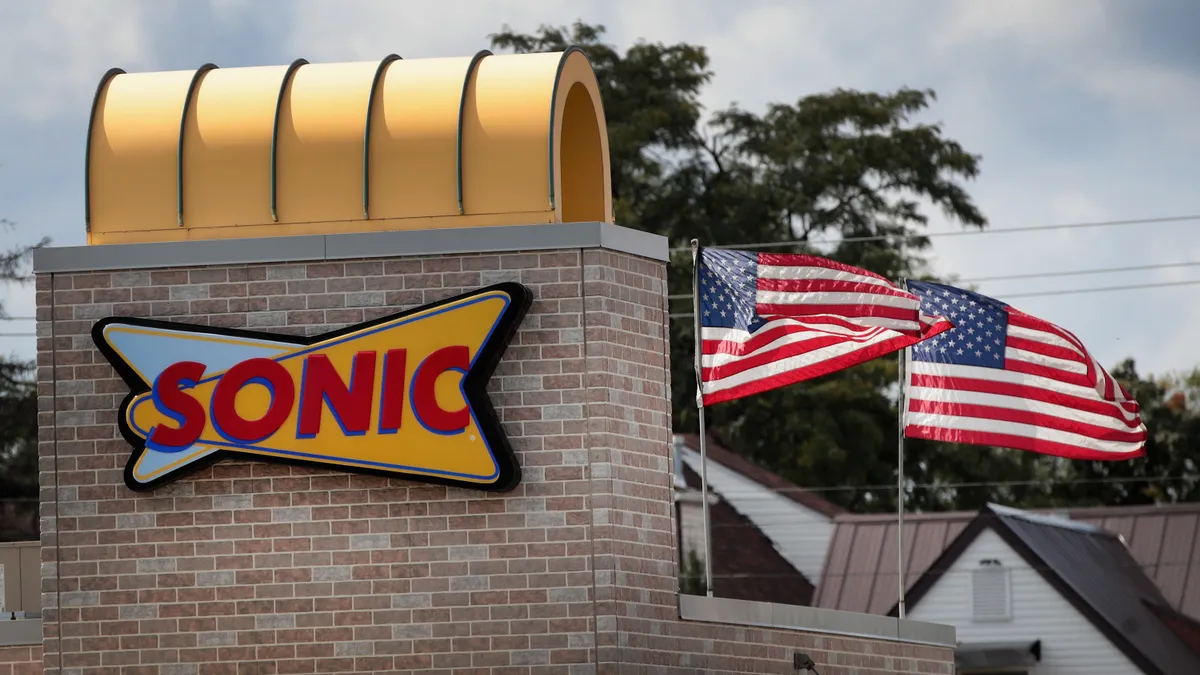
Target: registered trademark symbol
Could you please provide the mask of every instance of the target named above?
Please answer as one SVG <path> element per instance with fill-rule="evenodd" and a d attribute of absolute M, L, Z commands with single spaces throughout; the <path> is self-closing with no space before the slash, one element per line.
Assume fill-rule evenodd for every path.
<path fill-rule="evenodd" d="M 476 439 L 475 435 L 471 435 L 469 439 L 471 441 L 475 441 Z"/>

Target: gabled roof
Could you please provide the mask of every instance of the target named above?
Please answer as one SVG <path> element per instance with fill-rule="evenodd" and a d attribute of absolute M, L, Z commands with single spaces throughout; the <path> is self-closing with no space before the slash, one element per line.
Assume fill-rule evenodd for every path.
<path fill-rule="evenodd" d="M 831 518 L 846 512 L 843 508 L 811 492 L 799 487 L 774 473 L 755 464 L 746 458 L 724 447 L 709 434 L 705 450 L 709 459 L 718 462 L 736 472 L 788 498 L 805 507 Z M 682 439 L 687 446 L 699 451 L 699 434 L 681 434 Z"/>
<path fill-rule="evenodd" d="M 801 605 L 810 605 L 815 586 L 805 575 L 784 558 L 760 529 L 725 500 L 720 500 L 710 506 L 711 542 L 713 561 L 714 593 L 717 597 Z M 687 487 L 697 490 L 701 487 L 699 476 L 690 467 L 685 466 L 683 472 Z"/>
<path fill-rule="evenodd" d="M 906 599 L 909 606 L 916 606 L 922 598 L 952 566 L 979 534 L 987 529 L 993 530 L 1036 571 L 1133 662 L 1145 672 L 1155 675 L 1193 675 L 1200 672 L 1200 655 L 1192 651 L 1184 640 L 1150 608 L 1166 605 L 1166 601 L 1118 536 L 1092 525 L 991 505 L 981 511 L 913 586 Z"/>
<path fill-rule="evenodd" d="M 1195 619 L 1200 619 L 1200 502 L 1165 506 L 1111 507 L 1073 509 L 1068 512 L 1072 519 L 1098 526 L 1123 538 L 1132 555 L 1161 590 L 1169 605 L 1178 611 Z"/>
<path fill-rule="evenodd" d="M 1157 506 L 1068 508 L 1057 512 L 1079 522 L 1100 527 L 1121 537 L 1147 577 L 1155 582 L 1170 607 L 1194 619 L 1200 619 L 1200 503 Z M 820 607 L 880 614 L 888 612 L 896 603 L 896 514 L 842 515 L 836 518 L 836 528 L 814 603 Z M 906 586 L 910 588 L 977 515 L 974 511 L 906 515 L 904 537 Z"/>
<path fill-rule="evenodd" d="M 821 576 L 829 541 L 834 531 L 833 514 L 841 512 L 837 506 L 792 484 L 771 472 L 756 466 L 742 457 L 722 447 L 710 439 L 707 449 L 708 453 L 707 473 L 710 495 L 717 496 L 753 524 L 773 543 L 776 550 L 796 569 L 815 582 Z M 699 473 L 702 466 L 697 437 L 677 437 L 675 452 L 678 459 L 677 467 L 686 466 Z"/>
<path fill-rule="evenodd" d="M 821 580 L 814 598 L 814 606 L 849 611 L 877 614 L 886 614 L 897 603 L 897 516 L 893 514 L 847 515 L 835 518 L 836 529 L 830 543 Z M 905 514 L 904 538 L 906 589 L 910 587 L 963 530 L 976 514 L 969 512 L 927 514 Z"/>
<path fill-rule="evenodd" d="M 1194 652 L 1200 654 L 1200 623 L 1166 606 L 1152 603 L 1147 603 L 1148 608 L 1169 628 Z"/>

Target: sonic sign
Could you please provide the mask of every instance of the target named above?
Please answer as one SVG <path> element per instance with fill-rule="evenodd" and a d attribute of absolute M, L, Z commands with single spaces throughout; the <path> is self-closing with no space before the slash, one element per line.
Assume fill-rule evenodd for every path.
<path fill-rule="evenodd" d="M 119 411 L 121 433 L 133 447 L 123 478 L 130 490 L 149 490 L 226 457 L 296 463 L 488 490 L 509 490 L 518 484 L 521 473 L 484 388 L 531 301 L 529 291 L 517 283 L 504 283 L 312 338 L 306 338 L 132 318 L 107 318 L 93 326 L 93 340 L 131 388 Z"/>

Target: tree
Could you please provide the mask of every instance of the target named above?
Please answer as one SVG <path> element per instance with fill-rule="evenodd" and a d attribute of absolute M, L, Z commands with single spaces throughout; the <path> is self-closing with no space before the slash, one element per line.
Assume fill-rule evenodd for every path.
<path fill-rule="evenodd" d="M 507 28 L 491 37 L 493 47 L 522 52 L 560 50 L 573 43 L 585 50 L 596 72 L 608 121 L 616 216 L 621 224 L 666 235 L 677 248 L 694 237 L 708 245 L 795 242 L 775 249 L 816 252 L 895 278 L 923 273 L 928 240 L 919 234 L 927 221 L 922 200 L 966 226 L 983 227 L 987 221 L 961 185 L 978 174 L 979 158 L 943 135 L 940 125 L 913 121 L 936 99 L 932 91 L 905 88 L 884 94 L 841 89 L 772 105 L 761 115 L 734 107 L 714 113 L 703 125 L 699 95 L 711 76 L 704 47 L 685 44 L 667 45 L 638 42 L 623 53 L 603 42 L 604 28 L 578 22 L 569 28 L 541 26 L 535 34 L 518 34 Z M 895 482 L 896 412 L 887 392 L 897 376 L 895 359 L 879 360 L 816 380 L 710 408 L 709 427 L 733 447 L 800 485 L 874 485 Z M 682 299 L 671 307 L 679 316 L 670 323 L 675 428 L 696 429 L 693 335 L 690 313 L 691 262 L 685 252 L 670 264 L 670 292 Z M 829 493 L 830 499 L 852 508 L 888 508 L 895 503 L 895 490 L 855 490 Z"/>
<path fill-rule="evenodd" d="M 38 495 L 37 425 L 37 401 L 34 363 L 0 356 L 0 540 L 37 538 L 36 508 Z M 44 238 L 33 246 L 18 246 L 0 253 L 0 281 L 7 283 L 26 284 L 32 279 L 24 269 L 33 249 L 46 245 L 50 240 Z M 12 228 L 12 222 L 0 219 L 0 225 Z M 0 317 L 8 316 L 0 304 Z"/>
<path fill-rule="evenodd" d="M 762 114 L 731 107 L 706 116 L 698 100 L 712 75 L 706 50 L 698 45 L 638 42 L 623 51 L 604 41 L 605 27 L 578 22 L 569 27 L 542 26 L 531 35 L 505 29 L 491 36 L 493 48 L 518 52 L 559 51 L 572 44 L 585 50 L 596 72 L 608 122 L 616 220 L 623 225 L 663 234 L 676 249 L 668 274 L 672 302 L 671 341 L 673 409 L 676 430 L 697 430 L 690 289 L 693 269 L 686 246 L 693 237 L 710 246 L 756 244 L 775 250 L 817 253 L 891 277 L 931 277 L 925 263 L 927 210 L 934 207 L 965 227 L 984 228 L 986 220 L 963 186 L 979 174 L 980 158 L 943 134 L 941 125 L 916 121 L 937 100 L 933 91 L 907 88 L 881 93 L 838 89 L 768 106 Z M 1200 372 L 1156 382 L 1140 379 L 1131 361 L 1114 370 L 1143 405 L 1152 436 L 1146 459 L 1132 462 L 1075 462 L 1022 451 L 906 439 L 906 504 L 914 510 L 975 509 L 990 501 L 1033 507 L 1105 503 L 1119 504 L 1200 498 L 1195 462 L 1187 452 L 1200 441 Z M 896 506 L 896 358 L 882 358 L 826 377 L 708 408 L 708 429 L 728 446 L 801 486 L 835 487 L 823 494 L 851 510 L 892 510 Z"/>
<path fill-rule="evenodd" d="M 0 493 L 4 498 L 23 497 L 36 497 L 38 485 L 37 460 L 37 411 L 36 384 L 33 379 L 33 363 L 0 359 Z"/>
<path fill-rule="evenodd" d="M 516 53 L 561 51 L 572 45 L 582 47 L 595 71 L 605 111 L 608 131 L 615 219 L 621 223 L 661 233 L 644 214 L 645 205 L 658 202 L 672 167 L 662 157 L 667 154 L 692 152 L 697 141 L 696 130 L 701 119 L 700 90 L 711 78 L 705 48 L 685 44 L 667 45 L 638 42 L 622 54 L 614 46 L 601 42 L 605 27 L 576 22 L 571 28 L 541 26 L 535 35 L 515 33 L 506 25 L 501 32 L 489 36 L 493 49 L 506 49 Z"/>
<path fill-rule="evenodd" d="M 1155 380 L 1139 376 L 1133 359 L 1126 359 L 1111 372 L 1139 403 L 1149 434 L 1145 457 L 1123 462 L 1071 462 L 1063 483 L 1053 496 L 1057 501 L 1081 505 L 1129 505 L 1167 502 L 1200 501 L 1200 455 L 1195 451 L 1200 445 L 1200 369 Z"/>
<path fill-rule="evenodd" d="M 1015 450 L 934 444 L 910 439 L 908 447 L 913 449 L 905 470 L 920 473 L 924 482 L 946 487 L 910 491 L 908 499 L 923 509 L 978 508 L 990 501 L 1039 508 L 1132 505 L 1200 501 L 1200 475 L 1195 448 L 1200 446 L 1200 369 L 1156 379 L 1140 377 L 1133 360 L 1128 358 L 1110 372 L 1139 403 L 1149 434 L 1144 458 L 1122 461 L 1075 461 Z"/>

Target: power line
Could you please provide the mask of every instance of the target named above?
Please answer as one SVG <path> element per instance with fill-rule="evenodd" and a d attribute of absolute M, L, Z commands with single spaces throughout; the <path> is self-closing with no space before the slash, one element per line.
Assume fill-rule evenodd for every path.
<path fill-rule="evenodd" d="M 964 236 L 972 236 L 1066 230 L 1086 228 L 1173 223 L 1200 220 L 1200 214 L 1136 219 L 1067 223 L 1050 225 L 1017 227 L 997 229 L 969 230 L 915 234 L 898 234 L 846 237 L 830 243 L 850 243 Z M 749 249 L 774 248 L 821 243 L 803 240 L 790 240 L 718 246 L 727 249 Z M 678 247 L 671 249 L 671 253 L 690 252 L 691 247 Z"/>
<path fill-rule="evenodd" d="M 37 337 L 36 333 L 0 333 L 0 337 Z"/>
<path fill-rule="evenodd" d="M 1050 478 L 1039 480 L 962 482 L 954 483 L 919 483 L 906 486 L 908 490 L 934 490 L 994 487 L 1036 487 L 1068 484 L 1075 485 L 1115 485 L 1120 484 L 1200 482 L 1200 475 L 1192 476 L 1142 477 L 1115 477 L 1058 479 Z M 786 495 L 792 493 L 820 493 L 839 492 L 896 491 L 896 483 L 886 484 L 855 486 L 772 487 L 761 486 L 763 490 L 775 494 Z M 737 501 L 748 499 L 765 499 L 765 496 L 738 494 Z"/>
<path fill-rule="evenodd" d="M 1118 570 L 1181 568 L 1200 567 L 1200 562 L 1190 561 L 1157 562 L 1145 565 L 1135 561 L 1128 563 L 1105 564 L 1107 569 Z M 883 569 L 860 571 L 846 569 L 830 574 L 831 579 L 847 579 L 851 577 L 870 577 L 895 578 L 897 573 L 894 569 Z M 733 579 L 794 579 L 798 574 L 774 573 L 757 573 L 751 572 L 718 574 L 714 572 L 712 578 Z M 1012 570 L 1042 572 L 1057 572 L 1061 569 L 1050 566 L 1022 564 L 1018 565 L 1004 565 L 1003 569 Z M 972 568 L 950 568 L 938 572 L 938 576 L 946 576 L 972 573 L 976 570 Z M 738 527 L 751 528 L 756 527 L 751 523 L 743 523 L 739 525 L 714 525 L 714 528 L 727 527 Z M 704 574 L 692 575 L 681 573 L 679 577 L 687 579 L 704 579 Z M 918 577 L 928 571 L 927 567 L 910 575 L 906 573 L 906 577 Z M 1115 536 L 1121 534 L 1104 528 L 1099 528 L 1102 532 Z M 910 587 L 915 579 L 908 579 Z M 895 598 L 891 598 L 891 602 L 895 603 Z M 906 543 L 904 549 L 909 550 Z"/>
<path fill-rule="evenodd" d="M 955 280 L 961 284 L 994 281 L 1090 275 L 1099 274 L 1166 269 L 1200 266 L 1200 261 L 1180 261 L 1182 262 L 1161 263 L 1119 267 L 1094 268 L 1078 270 L 1026 273 L 985 277 L 977 277 Z M 669 295 L 668 300 L 678 300 L 691 299 L 691 293 Z"/>
<path fill-rule="evenodd" d="M 959 280 L 962 283 L 974 283 L 992 281 L 1071 276 L 1080 276 L 1096 274 L 1130 272 L 1200 266 L 1200 261 L 1176 262 L 1139 265 L 1119 267 L 1095 268 L 1081 270 L 1029 273 L 983 277 L 977 277 Z"/>
<path fill-rule="evenodd" d="M 1038 297 L 1118 291 L 1200 285 L 1200 279 L 1192 280 L 1173 282 L 1162 282 L 1103 287 L 1099 287 L 1032 292 L 1004 294 L 1002 299 Z M 667 317 L 673 319 L 680 318 L 689 318 L 693 316 L 692 312 L 670 313 Z"/>
<path fill-rule="evenodd" d="M 1015 298 L 1036 297 L 1073 294 L 1130 290 L 1170 287 L 1185 286 L 1200 284 L 1200 279 L 1175 282 L 1161 282 L 1115 286 L 1046 291 L 1009 294 L 1003 294 L 1008 298 Z"/>
<path fill-rule="evenodd" d="M 36 317 L 32 316 L 0 316 L 0 320 L 7 321 L 17 321 L 36 320 Z"/>

